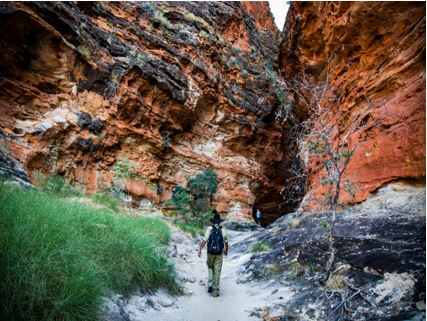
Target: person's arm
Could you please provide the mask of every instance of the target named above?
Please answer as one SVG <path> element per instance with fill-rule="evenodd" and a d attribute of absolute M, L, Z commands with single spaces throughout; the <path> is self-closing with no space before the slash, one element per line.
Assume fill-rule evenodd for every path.
<path fill-rule="evenodd" d="M 223 227 L 222 230 L 224 241 L 224 255 L 228 255 L 229 246 L 228 245 L 228 236 L 226 231 Z"/>
<path fill-rule="evenodd" d="M 201 253 L 205 245 L 206 244 L 210 234 L 211 228 L 212 227 L 208 227 L 206 230 L 204 237 L 200 245 L 198 252 L 198 256 L 201 257 Z"/>
<path fill-rule="evenodd" d="M 226 241 L 225 244 L 224 255 L 226 255 L 227 257 L 228 253 L 228 241 Z"/>
<path fill-rule="evenodd" d="M 206 243 L 205 239 L 204 241 L 203 239 L 202 241 L 199 248 L 198 252 L 198 256 L 201 257 L 201 254 L 202 250 L 204 247 Z"/>

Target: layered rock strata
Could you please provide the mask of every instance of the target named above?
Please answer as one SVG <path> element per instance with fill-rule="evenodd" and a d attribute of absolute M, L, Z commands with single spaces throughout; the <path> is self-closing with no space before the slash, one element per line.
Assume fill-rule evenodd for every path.
<path fill-rule="evenodd" d="M 280 80 L 273 70 L 277 64 L 279 36 L 266 3 L 210 2 L 110 2 L 33 2 L 29 3 L 1 3 L 0 8 L 0 46 L 2 53 L 0 60 L 0 128 L 10 156 L 22 164 L 30 176 L 36 169 L 48 174 L 59 174 L 93 192 L 110 186 L 115 174 L 113 170 L 118 160 L 128 161 L 133 172 L 125 183 L 125 192 L 131 196 L 134 205 L 149 202 L 161 204 L 168 198 L 173 187 L 186 182 L 186 177 L 195 175 L 210 166 L 218 173 L 219 185 L 214 201 L 219 211 L 235 218 L 249 218 L 255 203 L 271 219 L 293 207 L 283 202 L 279 192 L 286 174 L 289 158 L 282 147 L 286 145 L 287 137 L 275 120 L 280 98 L 277 85 Z"/>
<path fill-rule="evenodd" d="M 219 175 L 219 187 L 213 203 L 231 218 L 249 219 L 253 208 L 261 208 L 267 223 L 294 209 L 307 188 L 306 203 L 312 207 L 321 200 L 324 187 L 319 183 L 323 174 L 320 160 L 305 158 L 305 150 L 295 148 L 295 125 L 308 117 L 309 113 L 295 96 L 293 106 L 287 102 L 293 80 L 305 80 L 314 85 L 319 84 L 328 75 L 328 88 L 324 101 L 325 110 L 334 111 L 340 108 L 342 116 L 324 120 L 334 124 L 356 150 L 345 175 L 357 188 L 354 199 L 344 194 L 345 202 L 360 202 L 385 183 L 402 178 L 423 180 L 425 176 L 425 4 L 396 2 L 344 3 L 292 3 L 281 41 L 265 2 L 73 3 L 29 3 L 4 3 L 0 5 L 0 47 L 3 53 L 0 59 L 0 126 L 3 151 L 31 177 L 34 170 L 61 175 L 90 192 L 109 187 L 115 175 L 114 166 L 121 160 L 128 160 L 133 171 L 125 183 L 125 190 L 135 206 L 149 202 L 163 204 L 174 187 L 207 167 L 213 168 Z M 306 186 L 292 176 L 302 168 L 310 175 Z M 352 120 L 358 121 L 357 130 L 347 133 Z M 286 82 L 277 74 L 277 62 Z"/>

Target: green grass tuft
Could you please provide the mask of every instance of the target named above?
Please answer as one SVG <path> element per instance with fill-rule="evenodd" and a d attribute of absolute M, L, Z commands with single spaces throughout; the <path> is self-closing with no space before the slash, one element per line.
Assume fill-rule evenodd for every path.
<path fill-rule="evenodd" d="M 145 219 L 122 215 L 115 215 L 107 211 L 65 201 L 50 193 L 44 193 L 33 190 L 21 190 L 3 182 L 0 186 L 0 319 L 5 320 L 47 321 L 54 320 L 96 320 L 103 295 L 107 295 L 112 291 L 126 295 L 139 287 L 142 291 L 151 292 L 159 288 L 164 288 L 175 294 L 181 290 L 175 279 L 175 270 L 158 248 L 168 243 L 171 237 L 167 225 L 159 219 Z"/>
<path fill-rule="evenodd" d="M 200 224 L 196 224 L 188 223 L 180 221 L 175 221 L 173 224 L 179 228 L 182 231 L 186 233 L 188 233 L 193 237 L 197 236 L 198 235 L 203 235 L 204 233 L 204 229 Z"/>
<path fill-rule="evenodd" d="M 254 243 L 251 247 L 251 252 L 253 252 L 255 253 L 268 251 L 270 249 L 270 245 L 266 243 L 261 242 L 259 243 Z"/>
<path fill-rule="evenodd" d="M 35 184 L 39 190 L 49 194 L 65 197 L 82 196 L 83 194 L 82 190 L 72 186 L 66 181 L 62 177 L 54 175 L 55 176 L 46 176 L 38 171 L 33 172 Z"/>
<path fill-rule="evenodd" d="M 90 196 L 93 201 L 98 204 L 103 205 L 112 210 L 118 213 L 121 202 L 120 200 L 109 193 L 107 192 L 98 192 Z"/>

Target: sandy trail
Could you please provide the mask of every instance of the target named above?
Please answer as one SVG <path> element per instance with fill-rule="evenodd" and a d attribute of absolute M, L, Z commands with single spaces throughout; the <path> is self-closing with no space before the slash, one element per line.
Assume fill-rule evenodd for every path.
<path fill-rule="evenodd" d="M 170 306 L 147 310 L 139 320 L 162 321 L 226 321 L 259 320 L 258 318 L 249 314 L 256 308 L 260 308 L 278 296 L 283 295 L 273 288 L 250 283 L 236 283 L 238 276 L 237 271 L 248 258 L 250 254 L 242 255 L 238 253 L 233 253 L 232 245 L 250 236 L 252 232 L 238 232 L 228 230 L 231 247 L 229 256 L 224 258 L 223 267 L 221 276 L 220 297 L 212 297 L 207 291 L 206 247 L 203 252 L 202 258 L 197 257 L 197 244 L 182 235 L 175 241 L 179 244 L 173 258 L 178 274 L 188 281 L 184 283 L 186 295 L 176 298 L 172 298 L 173 302 Z"/>

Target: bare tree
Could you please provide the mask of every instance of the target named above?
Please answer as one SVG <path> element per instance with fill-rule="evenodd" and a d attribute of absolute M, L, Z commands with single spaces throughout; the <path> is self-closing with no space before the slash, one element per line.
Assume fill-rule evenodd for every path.
<path fill-rule="evenodd" d="M 330 224 L 326 226 L 328 230 L 328 243 L 329 257 L 325 265 L 326 279 L 328 279 L 335 259 L 336 251 L 334 244 L 333 232 L 343 190 L 354 197 L 354 187 L 349 180 L 343 181 L 344 174 L 355 151 L 355 147 L 349 145 L 348 139 L 362 124 L 359 120 L 360 116 L 346 120 L 346 116 L 352 116 L 344 114 L 340 106 L 345 96 L 345 91 L 339 94 L 337 89 L 331 93 L 329 79 L 329 73 L 327 69 L 325 81 L 312 85 L 304 74 L 302 81 L 296 80 L 287 83 L 287 90 L 293 92 L 299 104 L 305 107 L 309 115 L 307 119 L 299 124 L 297 141 L 300 155 L 304 162 L 313 164 L 320 163 L 326 173 L 321 179 L 320 184 L 328 187 L 324 197 L 331 214 Z M 309 176 L 310 172 L 303 175 Z M 370 105 L 368 100 L 367 108 Z"/>

